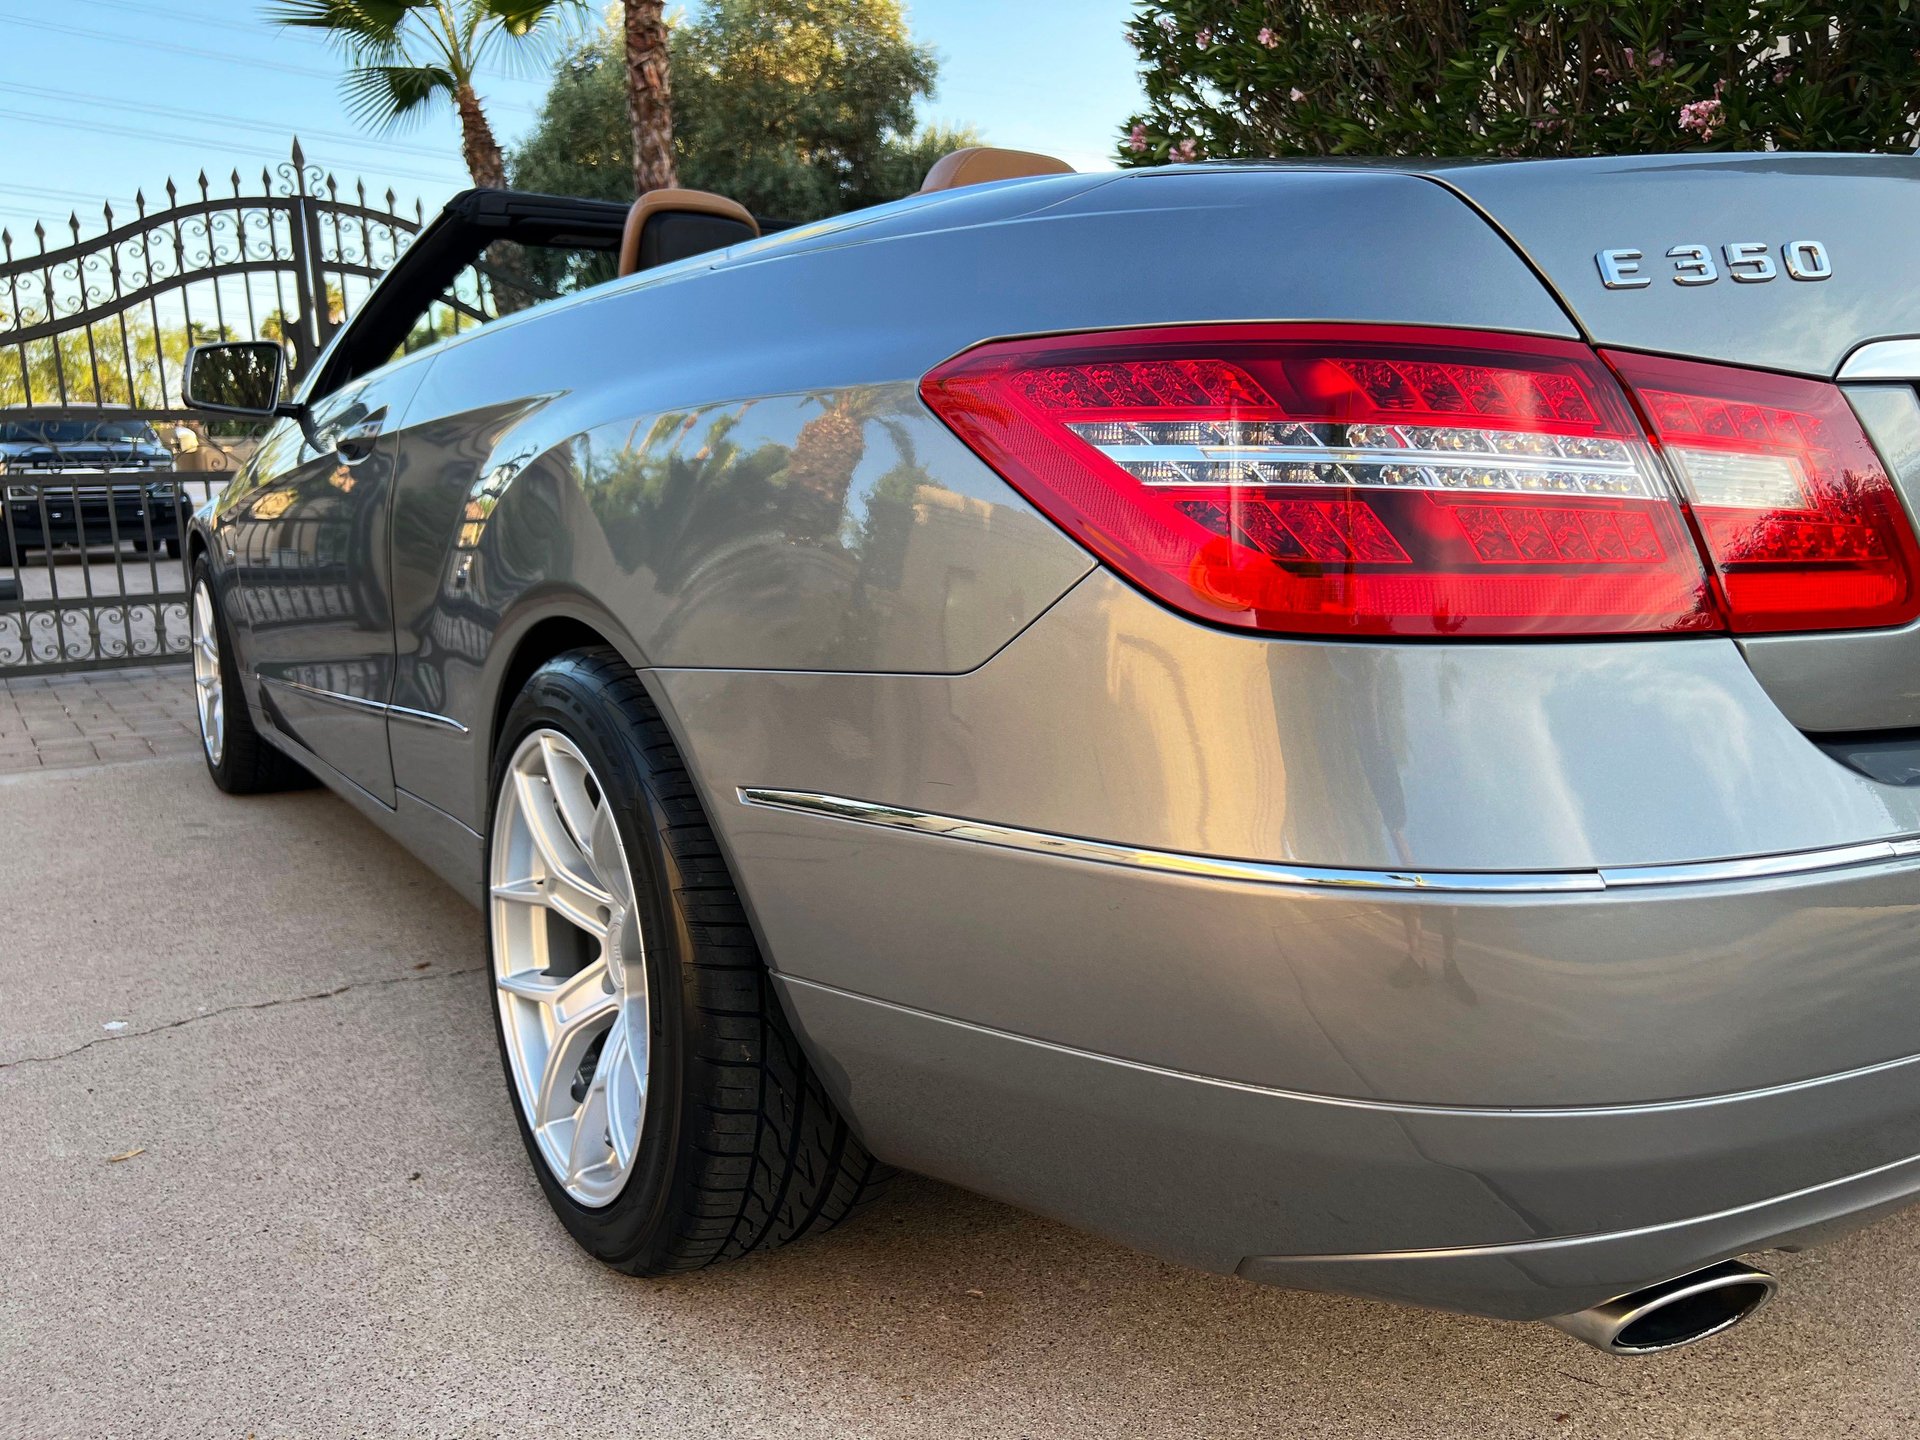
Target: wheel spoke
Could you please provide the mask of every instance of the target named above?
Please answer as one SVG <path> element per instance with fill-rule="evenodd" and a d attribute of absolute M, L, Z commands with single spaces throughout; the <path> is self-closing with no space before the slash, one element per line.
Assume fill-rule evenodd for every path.
<path fill-rule="evenodd" d="M 604 960 L 594 960 L 572 975 L 555 975 L 541 969 L 524 969 L 496 975 L 496 984 L 501 989 L 556 1010 L 553 1023 L 556 1034 L 605 1013 L 613 1004 L 608 968 Z"/>
<path fill-rule="evenodd" d="M 591 1044 L 610 1023 L 617 1010 L 617 1000 L 601 990 L 596 1000 L 582 1004 L 577 1012 L 568 1013 L 564 999 L 552 1007 L 554 1024 L 535 1099 L 535 1124 L 546 1124 L 565 1117 L 575 1104 L 571 1092 L 575 1078 Z"/>
<path fill-rule="evenodd" d="M 525 970 L 495 976 L 498 989 L 543 1005 L 550 1005 L 556 997 L 563 982 L 539 970 Z"/>
<path fill-rule="evenodd" d="M 588 1170 L 607 1163 L 610 1132 L 607 1084 L 604 1073 L 597 1069 L 585 1096 L 575 1111 L 567 1155 L 567 1181 L 578 1183 Z"/>
<path fill-rule="evenodd" d="M 550 910 L 571 925 L 603 943 L 609 934 L 611 915 L 603 894 L 596 889 L 581 889 L 565 876 L 528 877 L 491 886 L 491 894 L 497 899 Z"/>
<path fill-rule="evenodd" d="M 544 907 L 547 903 L 547 892 L 543 885 L 535 879 L 530 877 L 494 884 L 490 891 L 493 897 L 518 903 Z"/>
<path fill-rule="evenodd" d="M 551 786 L 544 777 L 533 776 L 522 771 L 514 775 L 520 806 L 535 847 L 548 870 L 547 880 L 561 879 L 596 905 L 611 904 L 611 897 L 593 881 L 591 866 L 583 850 L 575 843 L 561 819 Z"/>
<path fill-rule="evenodd" d="M 631 1018 L 623 1013 L 609 1033 L 595 1077 L 605 1076 L 608 1101 L 608 1130 L 617 1161 L 623 1167 L 631 1164 L 637 1144 L 645 1096 L 644 1065 L 637 1065 L 633 1051 L 633 1029 Z"/>
<path fill-rule="evenodd" d="M 583 859 L 590 861 L 591 835 L 595 801 L 589 793 L 587 767 L 550 738 L 542 736 L 541 749 L 555 810 L 561 823 Z"/>
<path fill-rule="evenodd" d="M 590 827 L 588 859 L 598 880 L 613 896 L 620 906 L 630 911 L 634 902 L 631 881 L 621 841 L 611 808 L 603 799 L 594 811 Z"/>

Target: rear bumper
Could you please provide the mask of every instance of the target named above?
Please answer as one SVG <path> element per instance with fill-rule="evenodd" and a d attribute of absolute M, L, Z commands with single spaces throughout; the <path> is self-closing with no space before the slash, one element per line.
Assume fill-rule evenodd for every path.
<path fill-rule="evenodd" d="M 880 1156 L 1202 1268 L 1522 1319 L 1564 1313 L 1728 1255 L 1802 1239 L 1904 1202 L 1920 1180 L 1920 790 L 1880 785 L 1839 766 L 1785 721 L 1727 640 L 1479 648 L 1263 643 L 1180 623 L 1095 576 L 982 670 L 956 677 L 654 672 L 796 1023 L 850 1118 Z M 843 815 L 742 801 L 759 789 L 858 798 L 880 812 Z"/>
<path fill-rule="evenodd" d="M 794 979 L 780 983 L 789 1011 L 869 1145 L 888 1161 L 1005 1199 L 1188 1265 L 1288 1287 L 1332 1290 L 1522 1321 L 1566 1313 L 1732 1255 L 1816 1240 L 1911 1202 L 1920 1187 L 1920 1060 L 1713 1100 L 1638 1107 L 1505 1111 L 1376 1104 L 1277 1091 L 1100 1056 L 919 1012 Z"/>

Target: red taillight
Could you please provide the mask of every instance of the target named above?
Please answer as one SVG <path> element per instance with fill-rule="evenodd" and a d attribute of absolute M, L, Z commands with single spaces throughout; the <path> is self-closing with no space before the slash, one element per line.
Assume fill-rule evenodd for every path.
<path fill-rule="evenodd" d="M 1125 577 L 1183 612 L 1217 623 L 1271 632 L 1427 636 L 1699 632 L 1722 624 L 1684 517 L 1616 380 L 1585 345 L 1528 337 L 1382 327 L 1265 325 L 1139 330 L 987 344 L 928 374 L 921 394 L 958 435 L 1039 507 Z"/>
<path fill-rule="evenodd" d="M 1649 356 L 1609 352 L 1607 358 L 1633 391 L 1670 469 L 1683 488 L 1719 583 L 1733 630 L 1741 632 L 1853 629 L 1904 625 L 1920 613 L 1920 550 L 1892 482 L 1842 392 L 1831 383 Z"/>

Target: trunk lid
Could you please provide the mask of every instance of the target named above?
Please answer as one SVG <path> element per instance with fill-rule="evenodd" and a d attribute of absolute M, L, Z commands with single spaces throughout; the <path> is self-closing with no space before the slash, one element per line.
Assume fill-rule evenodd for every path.
<path fill-rule="evenodd" d="M 1920 272 L 1913 238 L 1920 233 L 1920 157 L 1780 154 L 1659 156 L 1435 167 L 1429 174 L 1479 208 L 1541 272 L 1595 343 L 1831 378 L 1849 352 L 1870 339 L 1920 334 Z M 1823 245 L 1832 273 L 1824 279 L 1794 279 L 1787 270 L 1781 247 L 1809 240 Z M 1595 259 L 1600 251 L 1641 251 L 1639 287 L 1609 288 Z M 1731 272 L 1726 246 L 1758 244 L 1775 277 L 1742 282 Z M 1677 284 L 1675 248 L 1701 246 L 1716 278 L 1708 283 Z"/>
<path fill-rule="evenodd" d="M 1920 334 L 1920 270 L 1913 237 L 1920 234 L 1920 159 L 1902 156 L 1776 154 L 1667 156 L 1437 166 L 1426 172 L 1480 210 L 1540 272 L 1595 345 L 1833 379 L 1850 353 L 1873 341 Z M 1740 637 L 1738 641 L 1760 683 L 1788 718 L 1859 769 L 1859 732 L 1876 732 L 1874 746 L 1900 751 L 1881 777 L 1920 782 L 1920 623 L 1894 629 Z M 1920 513 L 1920 404 L 1915 375 L 1842 386 L 1899 490 L 1910 521 Z M 1813 278 L 1803 248 L 1788 267 L 1788 246 L 1819 241 L 1831 273 Z M 1617 257 L 1616 285 L 1607 284 L 1598 255 L 1604 251 L 1639 251 L 1639 258 Z M 1742 244 L 1754 246 L 1767 263 L 1732 266 Z M 1698 246 L 1712 281 L 1688 247 Z"/>

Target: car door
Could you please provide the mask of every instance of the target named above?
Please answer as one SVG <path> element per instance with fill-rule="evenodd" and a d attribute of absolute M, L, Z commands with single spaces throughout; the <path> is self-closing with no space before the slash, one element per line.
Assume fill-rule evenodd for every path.
<path fill-rule="evenodd" d="M 256 457 L 245 500 L 228 508 L 228 556 L 247 631 L 246 659 L 259 683 L 258 698 L 276 727 L 387 806 L 399 805 L 388 721 L 402 721 L 401 733 L 416 742 L 461 730 L 416 700 L 395 705 L 396 623 L 393 554 L 397 524 L 417 543 L 420 508 L 395 505 L 411 454 L 408 412 L 438 352 L 434 347 L 490 321 L 611 276 L 628 207 L 611 202 L 478 190 L 456 195 L 384 277 L 322 359 L 304 395 L 306 421 L 282 423 Z"/>
<path fill-rule="evenodd" d="M 431 356 L 406 357 L 308 399 L 311 423 L 306 432 L 289 420 L 263 445 L 247 500 L 229 513 L 234 589 L 249 633 L 247 653 L 259 685 L 258 698 L 277 728 L 385 804 L 396 803 L 384 720 L 393 679 L 393 629 L 388 566 L 390 503 L 408 406 L 420 385 Z"/>

